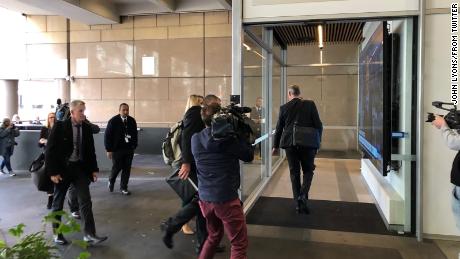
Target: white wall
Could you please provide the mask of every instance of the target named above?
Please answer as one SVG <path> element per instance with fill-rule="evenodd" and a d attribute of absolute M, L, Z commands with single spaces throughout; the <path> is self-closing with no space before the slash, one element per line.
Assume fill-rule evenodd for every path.
<path fill-rule="evenodd" d="M 429 124 L 425 124 L 424 128 L 423 145 L 423 162 L 422 166 L 423 170 L 423 232 L 427 234 L 444 235 L 460 235 L 460 231 L 456 228 L 450 205 L 451 191 L 453 186 L 450 182 L 450 171 L 453 159 L 456 153 L 448 149 L 443 142 L 439 131 Z M 425 57 L 426 61 L 424 76 L 425 80 L 424 93 L 424 112 L 446 113 L 431 106 L 431 102 L 435 100 L 446 101 L 450 101 L 450 14 L 436 14 L 427 16 L 426 23 Z"/>
<path fill-rule="evenodd" d="M 274 21 L 301 20 L 326 17 L 342 18 L 355 17 L 372 17 L 391 16 L 407 14 L 413 14 L 419 10 L 418 0 L 384 0 L 386 1 L 376 0 L 372 1 L 366 0 L 346 0 L 338 1 L 316 0 L 315 1 L 309 0 L 245 0 L 243 3 L 243 22 L 269 21 L 268 20 Z"/>

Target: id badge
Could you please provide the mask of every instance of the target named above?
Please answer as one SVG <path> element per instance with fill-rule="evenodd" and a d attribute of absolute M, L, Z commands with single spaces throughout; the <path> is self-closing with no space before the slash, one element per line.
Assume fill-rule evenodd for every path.
<path fill-rule="evenodd" d="M 125 137 L 125 142 L 128 143 L 129 143 L 129 139 L 126 135 Z"/>

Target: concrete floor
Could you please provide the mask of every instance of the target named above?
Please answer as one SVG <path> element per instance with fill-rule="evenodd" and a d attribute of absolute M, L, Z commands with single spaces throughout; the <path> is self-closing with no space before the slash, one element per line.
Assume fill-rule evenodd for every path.
<path fill-rule="evenodd" d="M 98 234 L 110 236 L 108 240 L 100 245 L 89 249 L 93 258 L 136 258 L 182 258 L 195 258 L 193 237 L 178 233 L 175 237 L 175 247 L 171 250 L 166 248 L 161 241 L 159 225 L 162 220 L 175 213 L 180 206 L 180 201 L 175 194 L 164 182 L 164 178 L 170 171 L 163 165 L 158 157 L 138 157 L 134 160 L 142 163 L 134 168 L 129 187 L 133 194 L 132 196 L 123 196 L 117 192 L 109 193 L 106 189 L 107 173 L 102 172 L 99 181 L 91 186 L 94 212 Z M 440 246 L 430 240 L 420 244 L 413 238 L 318 230 L 298 229 L 279 227 L 248 225 L 249 245 L 248 258 L 370 258 L 374 259 L 385 258 L 446 258 L 439 247 L 447 248 L 445 252 L 451 259 L 457 253 L 458 243 L 446 241 Z M 17 177 L 0 176 L 0 230 L 5 236 L 8 228 L 19 223 L 25 223 L 27 233 L 42 230 L 41 218 L 49 212 L 45 208 L 46 194 L 37 192 L 27 172 L 19 172 Z M 61 247 L 62 258 L 75 258 L 81 249 L 74 246 Z M 216 256 L 216 258 L 229 258 L 229 243 L 224 237 L 228 252 Z M 82 233 L 78 233 L 68 236 L 69 239 L 81 239 Z M 280 168 L 281 175 L 286 173 L 286 164 Z M 46 228 L 47 234 L 51 239 L 50 227 Z M 12 238 L 7 238 L 9 243 L 13 243 Z"/>

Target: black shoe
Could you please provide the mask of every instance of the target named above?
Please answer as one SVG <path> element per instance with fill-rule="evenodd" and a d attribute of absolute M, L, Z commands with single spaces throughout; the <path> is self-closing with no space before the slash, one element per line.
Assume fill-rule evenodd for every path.
<path fill-rule="evenodd" d="M 53 196 L 48 196 L 48 198 L 47 209 L 51 209 L 52 207 L 53 200 Z"/>
<path fill-rule="evenodd" d="M 300 198 L 298 201 L 298 213 L 303 214 L 308 214 L 306 215 L 310 214 L 310 211 L 307 205 L 307 202 L 308 200 L 304 198 Z"/>
<path fill-rule="evenodd" d="M 110 180 L 108 183 L 108 188 L 109 192 L 113 192 L 114 189 L 114 185 L 110 183 Z"/>
<path fill-rule="evenodd" d="M 59 235 L 54 235 L 53 240 L 54 243 L 58 245 L 67 245 L 68 243 L 68 242 L 64 237 L 62 234 L 57 234 Z"/>
<path fill-rule="evenodd" d="M 71 212 L 71 216 L 75 219 L 81 219 L 81 216 L 79 212 L 77 211 L 73 212 Z"/>
<path fill-rule="evenodd" d="M 167 248 L 172 249 L 174 245 L 173 242 L 173 238 L 172 240 L 173 235 L 172 233 L 168 231 L 168 223 L 166 222 L 162 222 L 160 226 L 162 232 L 164 232 L 164 234 L 162 238 L 163 243 L 164 243 Z"/>
<path fill-rule="evenodd" d="M 121 194 L 124 195 L 131 195 L 131 192 L 127 190 L 122 190 L 124 189 L 120 190 Z"/>
<path fill-rule="evenodd" d="M 100 243 L 108 239 L 108 237 L 107 236 L 101 237 L 99 237 L 95 235 L 85 235 L 83 239 L 84 241 L 88 243 L 88 245 L 95 245 Z"/>

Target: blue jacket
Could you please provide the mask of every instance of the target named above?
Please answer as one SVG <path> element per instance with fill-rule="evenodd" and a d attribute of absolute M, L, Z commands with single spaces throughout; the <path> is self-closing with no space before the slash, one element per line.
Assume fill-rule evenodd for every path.
<path fill-rule="evenodd" d="M 211 128 L 204 128 L 201 132 L 197 133 L 192 136 L 192 153 L 196 163 L 198 178 L 198 190 L 200 199 L 209 202 L 224 202 L 236 199 L 238 198 L 238 189 L 240 185 L 240 172 L 239 159 L 249 163 L 254 157 L 254 150 L 251 145 L 232 137 L 226 139 L 216 140 L 211 137 Z"/>

